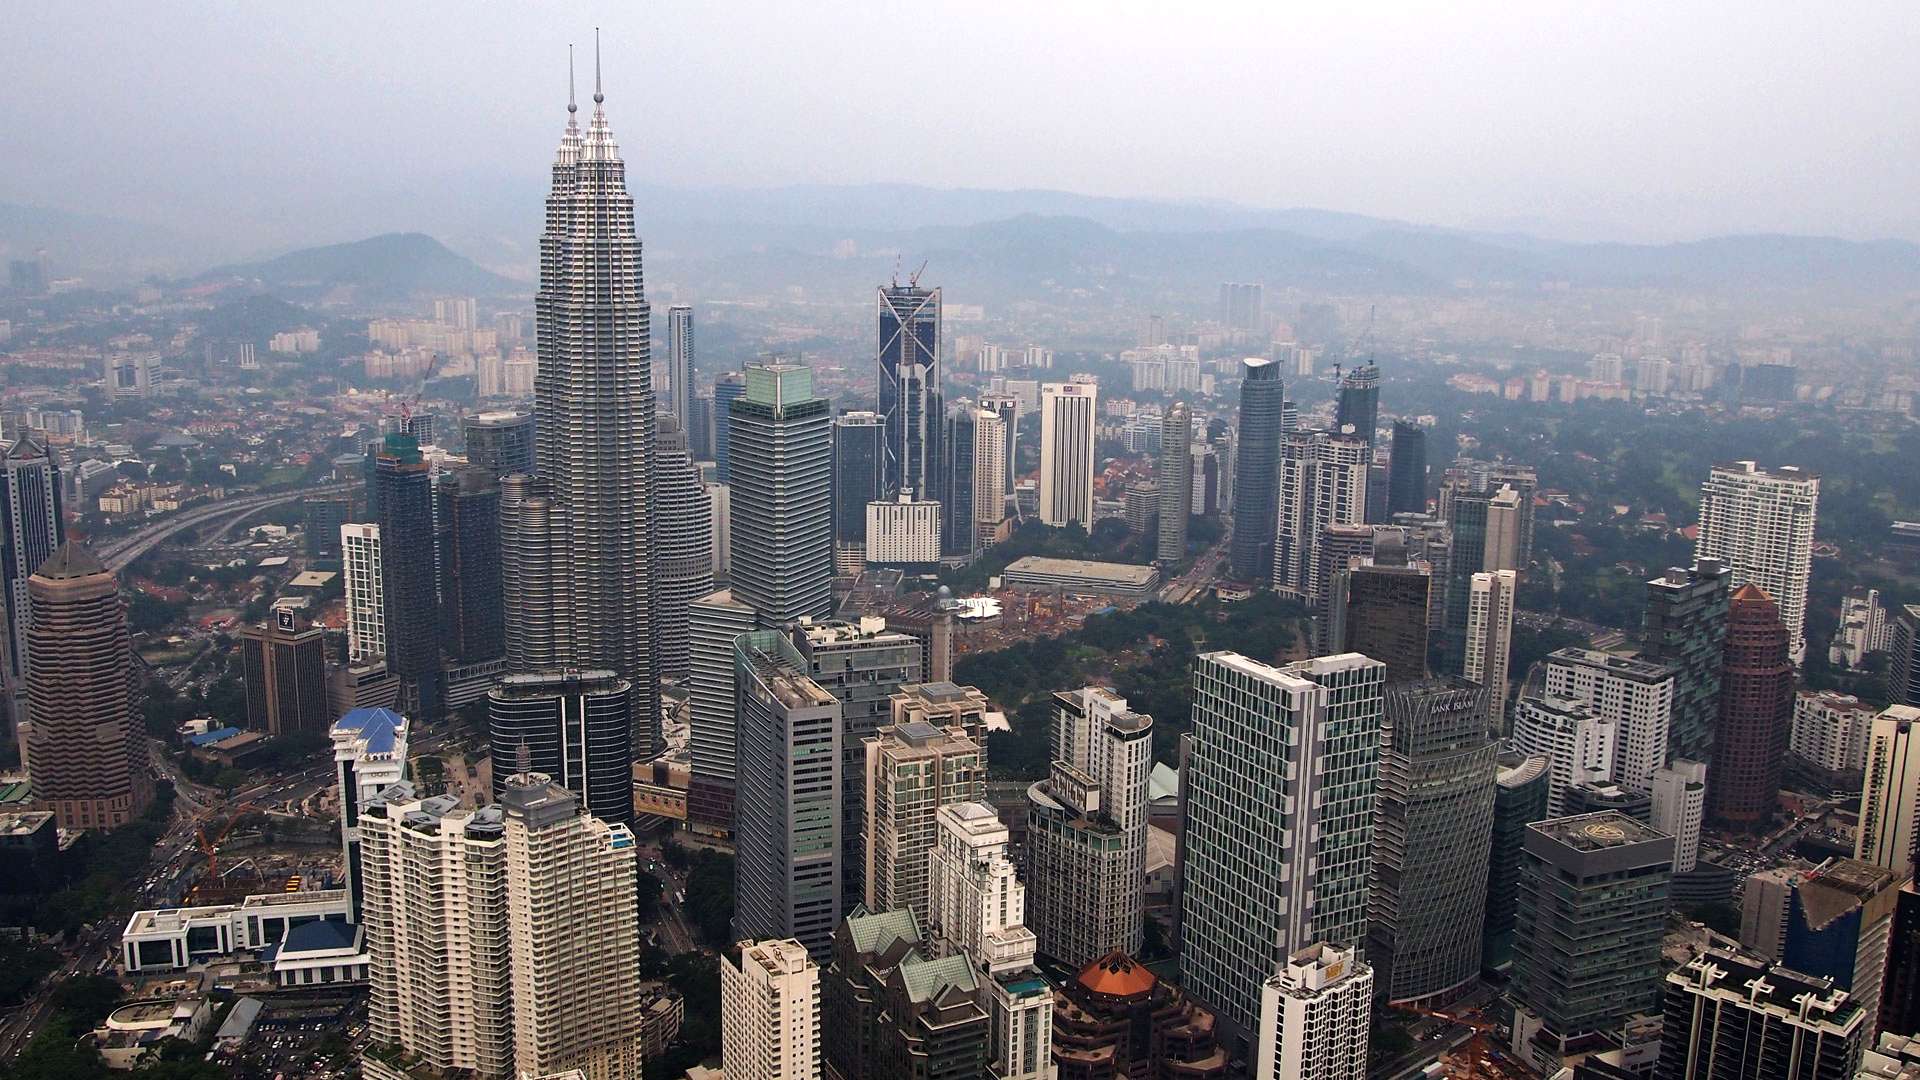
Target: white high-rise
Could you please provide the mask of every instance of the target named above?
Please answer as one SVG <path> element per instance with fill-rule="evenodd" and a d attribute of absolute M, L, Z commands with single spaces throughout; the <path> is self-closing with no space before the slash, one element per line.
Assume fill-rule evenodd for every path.
<path fill-rule="evenodd" d="M 663 411 L 670 413 L 685 426 L 693 394 L 694 340 L 693 308 L 687 304 L 672 304 L 668 310 L 668 342 L 665 378 L 655 380 L 663 385 L 659 396 Z"/>
<path fill-rule="evenodd" d="M 1675 837 L 1673 872 L 1678 875 L 1691 872 L 1697 864 L 1704 812 L 1707 767 L 1705 763 L 1677 758 L 1671 765 L 1658 769 L 1651 778 L 1650 824 L 1657 830 Z"/>
<path fill-rule="evenodd" d="M 984 796 L 985 773 L 981 748 L 963 729 L 920 722 L 884 726 L 865 739 L 864 898 L 869 911 L 886 911 L 908 906 L 917 912 L 928 911 L 929 859 L 939 837 L 938 813 L 942 807 L 976 802 Z"/>
<path fill-rule="evenodd" d="M 1703 486 L 1695 559 L 1716 558 L 1732 569 L 1734 588 L 1750 583 L 1760 586 L 1779 606 L 1781 619 L 1790 633 L 1790 656 L 1797 665 L 1805 660 L 1804 628 L 1820 482 L 1819 474 L 1790 465 L 1767 469 L 1749 460 L 1714 466 Z"/>
<path fill-rule="evenodd" d="M 1095 447 L 1098 386 L 1092 382 L 1045 383 L 1041 387 L 1041 468 L 1038 487 L 1039 513 L 1043 522 L 1059 528 L 1074 520 L 1090 530 L 1093 520 Z"/>
<path fill-rule="evenodd" d="M 1580 648 L 1566 648 L 1551 654 L 1546 661 L 1544 691 L 1546 696 L 1584 703 L 1597 715 L 1616 724 L 1615 757 L 1611 780 L 1634 791 L 1649 792 L 1654 772 L 1666 764 L 1677 670 L 1671 666 Z"/>
<path fill-rule="evenodd" d="M 1512 720 L 1511 749 L 1521 754 L 1546 756 L 1550 761 L 1548 811 L 1553 818 L 1563 815 L 1566 790 L 1577 783 L 1603 783 L 1611 779 L 1618 727 L 1579 702 L 1547 697 L 1523 697 L 1515 706 Z"/>
<path fill-rule="evenodd" d="M 1489 713 L 1496 720 L 1504 716 L 1508 694 L 1509 661 L 1518 576 L 1512 569 L 1472 574 L 1468 599 L 1466 646 L 1462 676 L 1489 688 Z"/>
<path fill-rule="evenodd" d="M 1007 517 L 1008 473 L 1010 465 L 1006 457 L 1010 444 L 1006 421 L 997 409 L 980 408 L 974 419 L 973 478 L 972 483 L 974 518 L 973 548 L 977 550 L 994 544 L 999 525 Z"/>
<path fill-rule="evenodd" d="M 964 952 L 983 974 L 992 1014 L 992 1072 L 1001 1080 L 1043 1080 L 1056 1074 L 1051 1056 L 1051 991 L 1033 967 L 1036 937 L 1024 924 L 1027 894 L 1008 851 L 1010 833 L 991 806 L 977 802 L 941 807 L 938 812 L 939 841 L 930 858 L 929 925 L 951 948 Z"/>
<path fill-rule="evenodd" d="M 1356 951 L 1316 943 L 1289 955 L 1283 968 L 1263 984 L 1253 1080 L 1359 1080 L 1366 1075 L 1374 973 Z"/>
<path fill-rule="evenodd" d="M 1916 830 L 1916 812 L 1920 810 L 1920 744 L 1920 707 L 1897 705 L 1887 707 L 1872 721 L 1856 844 L 1855 858 L 1909 876 L 1913 873 Z"/>
<path fill-rule="evenodd" d="M 1278 505 L 1272 581 L 1276 590 L 1316 604 L 1327 586 L 1321 579 L 1320 553 L 1322 540 L 1329 527 L 1355 525 L 1365 521 L 1368 470 L 1373 452 L 1366 436 L 1287 431 L 1282 437 L 1279 452 Z"/>
<path fill-rule="evenodd" d="M 386 637 L 380 531 L 378 523 L 349 523 L 341 526 L 341 543 L 346 605 L 349 658 L 357 661 L 386 655 Z"/>
<path fill-rule="evenodd" d="M 721 1018 L 722 1066 L 728 1076 L 761 1080 L 818 1080 L 822 1072 L 819 970 L 804 946 L 794 939 L 739 943 L 737 962 L 731 954 L 721 960 Z"/>

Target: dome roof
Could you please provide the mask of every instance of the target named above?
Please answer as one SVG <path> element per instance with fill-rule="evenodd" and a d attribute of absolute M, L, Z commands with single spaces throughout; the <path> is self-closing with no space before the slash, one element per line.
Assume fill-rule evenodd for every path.
<path fill-rule="evenodd" d="M 1122 952 L 1117 950 L 1081 969 L 1076 980 L 1093 993 L 1114 997 L 1132 997 L 1148 993 L 1157 984 L 1157 978 L 1143 966 Z"/>

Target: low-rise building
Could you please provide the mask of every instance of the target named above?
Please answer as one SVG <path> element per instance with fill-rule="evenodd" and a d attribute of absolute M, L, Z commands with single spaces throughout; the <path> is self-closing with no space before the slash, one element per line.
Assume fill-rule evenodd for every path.
<path fill-rule="evenodd" d="M 1126 597 L 1147 597 L 1156 588 L 1160 580 L 1158 571 L 1150 566 L 1034 556 L 1026 556 L 1008 565 L 1003 573 L 1003 580 L 1007 585 L 1051 587 L 1074 591 Z"/>
<path fill-rule="evenodd" d="M 344 889 L 247 896 L 238 904 L 135 911 L 122 930 L 122 969 L 129 973 L 184 969 L 194 964 L 240 952 L 257 952 L 286 941 L 297 927 L 324 921 L 345 925 L 348 920 L 348 894 Z"/>

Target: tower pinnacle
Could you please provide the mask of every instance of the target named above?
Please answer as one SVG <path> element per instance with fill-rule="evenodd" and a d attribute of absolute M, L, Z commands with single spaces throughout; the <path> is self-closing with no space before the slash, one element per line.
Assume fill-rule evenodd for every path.
<path fill-rule="evenodd" d="M 602 91 L 600 55 L 599 28 L 595 28 L 595 91 L 593 97 L 596 107 L 604 101 L 604 95 Z"/>
<path fill-rule="evenodd" d="M 575 90 L 573 47 L 570 43 L 569 48 L 569 99 L 567 108 L 570 115 L 577 113 Z"/>

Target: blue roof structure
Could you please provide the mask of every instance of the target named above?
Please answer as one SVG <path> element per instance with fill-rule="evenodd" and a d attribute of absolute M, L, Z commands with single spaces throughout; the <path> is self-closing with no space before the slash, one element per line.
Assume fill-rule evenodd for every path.
<path fill-rule="evenodd" d="M 407 723 L 403 715 L 385 707 L 371 707 L 352 710 L 335 722 L 333 732 L 358 732 L 370 753 L 392 753 L 395 749 L 395 733 Z"/>
<path fill-rule="evenodd" d="M 217 742 L 241 733 L 240 729 L 230 726 L 225 726 L 199 735 L 189 736 L 186 741 L 192 746 L 202 746 Z"/>
<path fill-rule="evenodd" d="M 302 953 L 352 949 L 359 938 L 359 928 L 354 924 L 336 920 L 323 919 L 294 927 L 288 932 L 280 950 L 280 956 L 290 956 Z"/>

